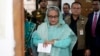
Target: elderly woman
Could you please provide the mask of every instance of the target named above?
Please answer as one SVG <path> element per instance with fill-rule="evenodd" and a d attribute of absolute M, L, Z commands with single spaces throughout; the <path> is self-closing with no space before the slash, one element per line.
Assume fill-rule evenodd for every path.
<path fill-rule="evenodd" d="M 66 25 L 62 18 L 62 17 L 58 8 L 56 7 L 49 7 L 47 10 L 46 15 L 45 22 L 40 25 L 39 26 L 37 30 L 32 34 L 33 42 L 37 47 L 39 43 L 43 43 L 43 46 L 46 47 L 49 45 L 47 44 L 51 44 L 52 45 L 51 52 L 50 54 L 46 53 L 39 53 L 38 56 L 71 56 L 73 46 L 74 46 L 77 40 L 77 38 L 70 28 L 69 29 L 68 25 Z"/>

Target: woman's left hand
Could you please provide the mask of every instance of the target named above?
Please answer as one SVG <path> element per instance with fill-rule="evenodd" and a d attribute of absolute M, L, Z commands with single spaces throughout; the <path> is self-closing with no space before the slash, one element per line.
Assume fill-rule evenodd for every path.
<path fill-rule="evenodd" d="M 47 45 L 49 44 L 53 45 L 54 44 L 54 40 L 50 40 L 52 41 L 45 41 L 43 46 L 45 47 L 49 46 Z"/>
<path fill-rule="evenodd" d="M 49 42 L 52 46 L 54 44 L 55 40 L 52 40 Z"/>

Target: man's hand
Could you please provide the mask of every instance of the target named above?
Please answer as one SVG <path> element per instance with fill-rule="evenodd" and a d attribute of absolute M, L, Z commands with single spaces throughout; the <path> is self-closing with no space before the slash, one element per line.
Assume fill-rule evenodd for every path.
<path fill-rule="evenodd" d="M 85 56 L 90 56 L 91 55 L 91 51 L 88 49 L 86 50 L 85 51 Z"/>

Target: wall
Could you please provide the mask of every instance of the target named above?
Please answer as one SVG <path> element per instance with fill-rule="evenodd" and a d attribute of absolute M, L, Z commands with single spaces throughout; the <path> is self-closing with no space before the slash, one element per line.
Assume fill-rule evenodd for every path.
<path fill-rule="evenodd" d="M 65 3 L 69 3 L 70 5 L 76 0 L 62 0 L 62 4 Z"/>
<path fill-rule="evenodd" d="M 30 14 L 32 14 L 30 13 L 36 9 L 36 0 L 24 0 L 23 5 L 24 3 L 24 7 Z"/>
<path fill-rule="evenodd" d="M 15 44 L 13 30 L 13 17 L 12 13 L 13 9 L 12 11 L 12 5 L 13 7 L 12 2 L 14 0 L 0 0 L 0 56 L 14 56 L 14 50 Z M 6 2 L 5 3 L 5 1 L 6 1 Z"/>
<path fill-rule="evenodd" d="M 71 7 L 71 4 L 76 0 L 62 0 L 62 8 L 64 3 L 69 3 Z"/>
<path fill-rule="evenodd" d="M 24 0 L 24 7 L 31 15 L 31 11 L 35 10 L 36 8 L 36 0 Z M 76 0 L 62 0 L 62 5 L 63 7 L 63 3 L 67 2 L 68 3 L 71 5 L 71 3 L 75 1 Z M 56 2 L 54 2 L 48 1 L 48 4 L 52 4 Z"/>

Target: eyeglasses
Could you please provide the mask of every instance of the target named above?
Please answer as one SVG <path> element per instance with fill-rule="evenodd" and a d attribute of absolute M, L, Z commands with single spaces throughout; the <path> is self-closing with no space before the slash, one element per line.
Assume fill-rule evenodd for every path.
<path fill-rule="evenodd" d="M 58 15 L 54 16 L 50 16 L 52 15 L 48 16 L 48 18 L 58 18 Z"/>

